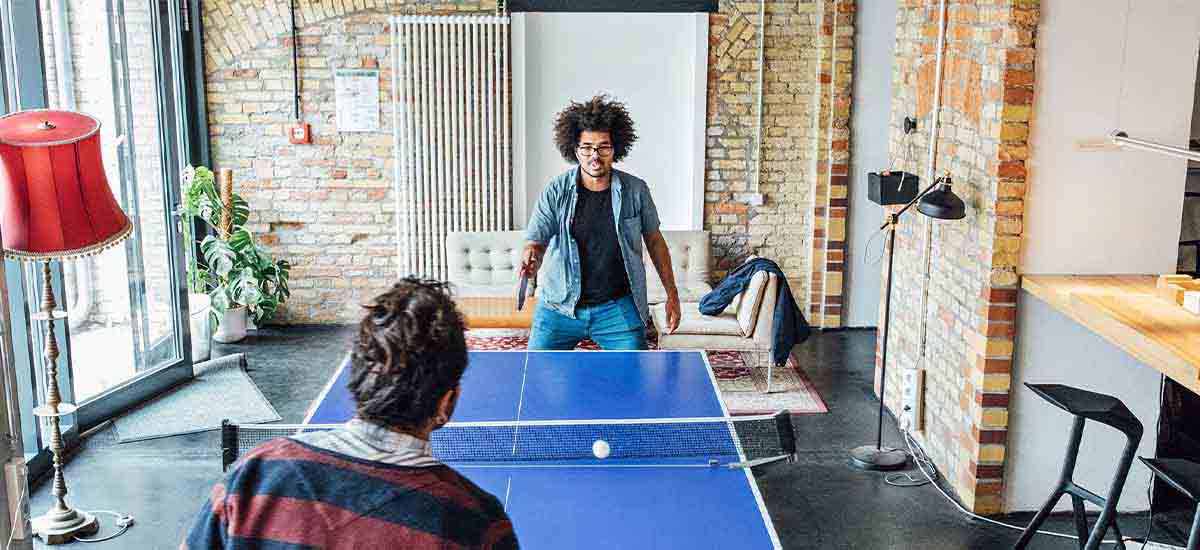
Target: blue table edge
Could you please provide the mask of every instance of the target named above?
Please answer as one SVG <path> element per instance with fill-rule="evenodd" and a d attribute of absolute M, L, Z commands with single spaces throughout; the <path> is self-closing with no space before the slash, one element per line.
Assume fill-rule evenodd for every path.
<path fill-rule="evenodd" d="M 772 520 L 771 519 L 751 468 L 742 468 L 773 546 L 775 550 L 781 550 L 782 546 Z M 717 398 L 723 417 L 731 417 L 722 397 L 718 385 L 706 352 L 699 350 L 639 350 L 632 353 L 692 355 L 699 355 L 706 369 L 711 387 Z M 310 424 L 319 406 L 323 402 L 343 371 L 349 364 L 349 355 L 347 354 L 320 393 L 310 406 L 302 424 Z M 489 353 L 536 353 L 540 354 L 551 353 L 579 353 L 579 350 L 553 351 L 505 350 L 474 350 Z M 589 350 L 585 353 L 631 353 L 628 351 Z M 738 444 L 740 460 L 745 461 L 746 457 Z"/>

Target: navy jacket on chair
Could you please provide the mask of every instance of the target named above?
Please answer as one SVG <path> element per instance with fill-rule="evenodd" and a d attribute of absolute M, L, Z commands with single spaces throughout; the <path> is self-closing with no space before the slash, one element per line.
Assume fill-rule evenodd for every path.
<path fill-rule="evenodd" d="M 756 258 L 742 264 L 730 272 L 713 291 L 703 296 L 699 304 L 700 313 L 711 316 L 720 315 L 738 293 L 744 291 L 754 274 L 763 271 L 776 274 L 779 278 L 780 288 L 776 298 L 776 305 L 774 313 L 774 333 L 772 339 L 772 359 L 775 365 L 784 365 L 793 346 L 803 342 L 811 335 L 811 328 L 795 301 L 786 278 L 781 270 L 775 262 L 764 258 Z"/>

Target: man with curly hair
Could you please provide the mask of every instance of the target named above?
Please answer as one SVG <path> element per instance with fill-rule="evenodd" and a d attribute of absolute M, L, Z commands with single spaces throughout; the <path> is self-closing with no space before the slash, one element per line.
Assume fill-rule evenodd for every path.
<path fill-rule="evenodd" d="M 541 285 L 528 348 L 538 350 L 573 349 L 583 338 L 590 338 L 607 350 L 646 349 L 646 327 L 649 317 L 645 269 L 642 258 L 643 242 L 667 293 L 667 331 L 677 329 L 680 318 L 680 302 L 672 270 L 669 250 L 662 234 L 657 211 L 646 181 L 612 167 L 627 156 L 638 136 L 626 106 L 601 95 L 582 103 L 573 102 L 556 116 L 554 132 L 555 145 L 564 159 L 575 165 L 551 181 L 543 191 L 533 211 L 526 234 L 527 244 L 523 252 L 522 272 L 530 276 L 542 269 Z"/>
<path fill-rule="evenodd" d="M 430 433 L 448 423 L 460 394 L 459 383 L 468 362 L 462 315 L 456 309 L 444 283 L 405 278 L 367 305 L 350 358 L 351 378 L 348 385 L 356 404 L 356 416 L 341 428 L 270 440 L 246 454 L 213 490 L 181 549 L 315 548 L 512 549 L 518 548 L 511 524 L 500 501 L 430 455 Z"/>

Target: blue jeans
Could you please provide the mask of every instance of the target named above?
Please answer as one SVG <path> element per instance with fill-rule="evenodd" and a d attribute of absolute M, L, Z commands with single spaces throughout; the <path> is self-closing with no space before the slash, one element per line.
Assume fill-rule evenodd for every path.
<path fill-rule="evenodd" d="M 532 350 L 571 350 L 585 338 L 590 338 L 606 350 L 646 350 L 645 326 L 631 296 L 622 298 L 594 306 L 575 308 L 576 317 L 572 318 L 539 304 L 535 313 L 528 348 Z"/>

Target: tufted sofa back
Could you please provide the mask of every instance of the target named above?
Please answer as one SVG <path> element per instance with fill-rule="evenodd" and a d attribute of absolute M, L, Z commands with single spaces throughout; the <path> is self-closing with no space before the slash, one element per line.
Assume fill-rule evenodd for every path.
<path fill-rule="evenodd" d="M 698 302 L 703 295 L 712 290 L 708 282 L 710 254 L 709 232 L 692 230 L 662 230 L 670 253 L 673 271 L 682 302 Z M 643 253 L 647 274 L 647 284 L 649 303 L 666 302 L 666 293 L 647 251 Z"/>
<path fill-rule="evenodd" d="M 447 235 L 448 282 L 454 283 L 456 294 L 464 296 L 511 296 L 518 278 L 522 250 L 525 244 L 524 231 L 498 231 L 494 232 L 452 232 Z"/>
<path fill-rule="evenodd" d="M 447 238 L 448 281 L 454 284 L 456 293 L 461 296 L 512 296 L 518 276 L 517 271 L 521 262 L 521 253 L 525 244 L 524 231 L 499 231 L 495 232 L 450 232 Z M 683 302 L 695 302 L 712 289 L 708 283 L 709 235 L 707 231 L 685 231 L 662 231 L 671 255 L 676 284 Z M 643 253 L 647 275 L 649 303 L 665 302 L 665 291 L 648 254 Z"/>

